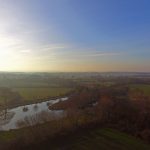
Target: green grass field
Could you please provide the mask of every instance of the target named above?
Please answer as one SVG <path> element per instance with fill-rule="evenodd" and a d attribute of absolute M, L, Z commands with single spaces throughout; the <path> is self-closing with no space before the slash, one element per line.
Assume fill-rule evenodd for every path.
<path fill-rule="evenodd" d="M 17 92 L 22 96 L 24 100 L 31 100 L 42 99 L 50 97 L 53 97 L 62 96 L 71 91 L 71 89 L 69 88 L 14 88 L 13 90 Z"/>
<path fill-rule="evenodd" d="M 146 95 L 150 96 L 150 85 L 142 84 L 133 84 L 135 85 L 130 85 L 130 89 L 132 90 L 136 90 L 136 89 L 140 90 Z"/>

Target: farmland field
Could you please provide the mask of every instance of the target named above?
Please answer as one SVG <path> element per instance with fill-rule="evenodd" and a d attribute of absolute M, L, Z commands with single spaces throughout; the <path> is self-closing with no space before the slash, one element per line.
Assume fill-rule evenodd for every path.
<path fill-rule="evenodd" d="M 19 93 L 23 99 L 28 101 L 29 100 L 31 101 L 37 99 L 42 99 L 52 97 L 62 96 L 66 94 L 71 91 L 71 88 L 60 88 L 62 87 L 54 88 L 55 87 L 51 88 L 50 87 L 48 88 L 14 88 L 13 90 Z"/>
<path fill-rule="evenodd" d="M 130 89 L 132 90 L 136 90 L 137 89 L 143 92 L 145 95 L 150 96 L 150 85 L 142 84 L 132 84 L 134 85 L 130 85 Z"/>

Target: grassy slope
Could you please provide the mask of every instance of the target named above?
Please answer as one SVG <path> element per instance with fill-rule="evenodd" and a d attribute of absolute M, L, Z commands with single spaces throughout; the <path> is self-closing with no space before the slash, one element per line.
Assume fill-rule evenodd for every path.
<path fill-rule="evenodd" d="M 37 145 L 32 145 L 29 147 L 25 147 L 25 149 L 31 150 L 29 149 L 35 150 L 33 149 L 40 150 L 45 149 L 59 150 L 63 149 L 64 150 L 150 150 L 150 145 L 145 144 L 144 142 L 136 138 L 112 129 L 108 129 L 106 128 L 104 129 L 91 129 L 85 132 L 79 131 L 71 134 L 65 135 L 59 138 L 60 139 L 57 138 L 53 140 L 46 140 L 46 142 L 37 143 Z M 11 140 L 16 133 L 16 132 L 12 131 L 14 132 L 1 132 L 0 135 L 0 141 L 7 141 Z M 21 149 L 24 150 L 24 148 Z"/>
<path fill-rule="evenodd" d="M 86 134 L 75 136 L 68 142 L 71 143 L 67 145 L 64 147 L 68 147 L 68 149 L 77 150 L 114 150 L 149 150 L 150 148 L 150 146 L 147 145 L 142 142 L 131 136 L 129 136 L 123 133 L 110 129 L 101 129 L 93 131 L 93 130 L 87 132 Z"/>

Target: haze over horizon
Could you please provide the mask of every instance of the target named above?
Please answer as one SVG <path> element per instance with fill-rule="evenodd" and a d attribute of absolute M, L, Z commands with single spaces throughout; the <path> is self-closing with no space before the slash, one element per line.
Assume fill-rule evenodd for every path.
<path fill-rule="evenodd" d="M 50 72 L 54 71 L 67 72 L 86 72 L 90 71 L 99 72 L 108 72 L 113 71 L 120 72 L 150 72 L 150 10 L 149 8 L 150 4 L 149 0 L 103 0 L 41 0 L 0 0 L 0 71 L 27 72 L 27 71 L 34 72 Z"/>

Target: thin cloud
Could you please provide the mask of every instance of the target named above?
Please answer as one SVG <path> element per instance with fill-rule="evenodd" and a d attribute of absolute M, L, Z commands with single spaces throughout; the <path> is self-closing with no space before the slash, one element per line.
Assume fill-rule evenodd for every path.
<path fill-rule="evenodd" d="M 54 51 L 54 53 L 53 54 L 64 57 L 76 57 L 80 58 L 93 57 L 109 56 L 114 56 L 121 55 L 124 53 L 120 52 L 110 52 L 98 51 L 100 52 L 96 51 L 85 51 L 87 50 L 82 51 L 78 50 L 74 51 L 70 50 L 71 51 L 65 50 L 63 50 L 63 52 L 62 50 L 60 54 L 60 51 Z"/>
<path fill-rule="evenodd" d="M 106 56 L 111 56 L 122 55 L 122 53 L 118 52 L 98 52 L 100 53 L 87 54 L 86 54 L 83 56 L 93 57 Z"/>
<path fill-rule="evenodd" d="M 55 50 L 59 49 L 63 49 L 68 48 L 68 45 L 66 44 L 61 44 L 63 45 L 59 44 L 52 44 L 50 45 L 45 46 L 41 49 L 44 51 Z"/>
<path fill-rule="evenodd" d="M 21 50 L 20 53 L 30 53 L 32 51 L 30 50 Z"/>

